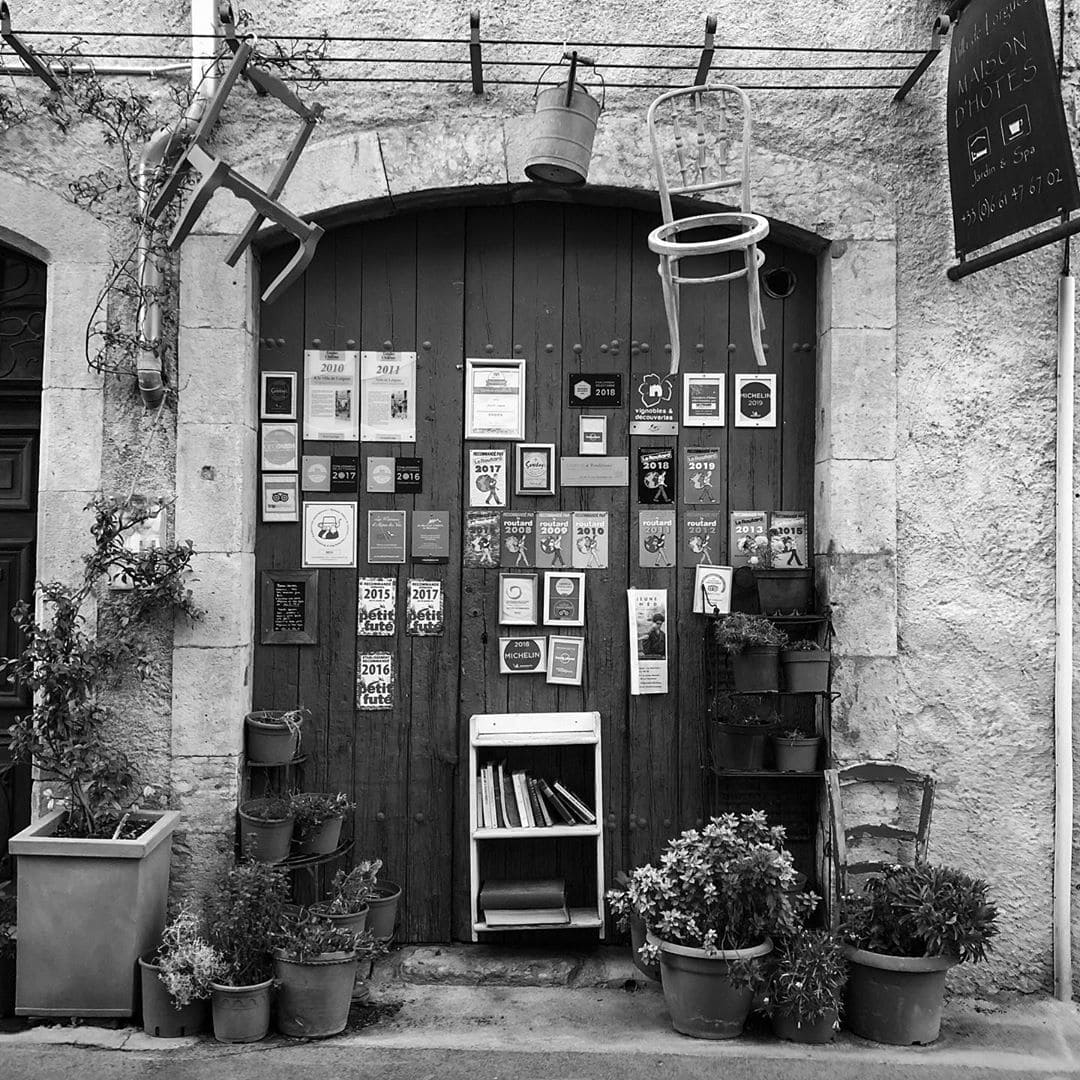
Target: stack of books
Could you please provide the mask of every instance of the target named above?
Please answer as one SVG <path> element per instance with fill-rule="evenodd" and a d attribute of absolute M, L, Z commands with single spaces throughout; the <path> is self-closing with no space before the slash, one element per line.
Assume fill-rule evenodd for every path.
<path fill-rule="evenodd" d="M 480 774 L 476 779 L 477 791 L 478 824 L 480 828 L 540 828 L 558 825 L 594 825 L 597 817 L 588 805 L 559 781 L 528 776 L 524 771 L 510 771 L 503 762 L 489 762 L 481 767 Z"/>
<path fill-rule="evenodd" d="M 502 879 L 487 879 L 479 892 L 479 903 L 486 926 L 525 926 L 566 924 L 571 921 L 565 898 L 565 879 L 522 880 Z"/>

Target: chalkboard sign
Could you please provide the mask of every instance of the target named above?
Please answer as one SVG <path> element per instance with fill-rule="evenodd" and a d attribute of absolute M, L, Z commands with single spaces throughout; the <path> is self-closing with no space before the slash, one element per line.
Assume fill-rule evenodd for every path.
<path fill-rule="evenodd" d="M 956 249 L 959 256 L 1078 208 L 1080 200 L 1044 0 L 972 0 L 962 11 L 952 36 L 948 82 L 948 152 Z"/>
<path fill-rule="evenodd" d="M 294 571 L 263 571 L 261 577 L 261 644 L 317 644 L 318 570 L 299 570 Z"/>

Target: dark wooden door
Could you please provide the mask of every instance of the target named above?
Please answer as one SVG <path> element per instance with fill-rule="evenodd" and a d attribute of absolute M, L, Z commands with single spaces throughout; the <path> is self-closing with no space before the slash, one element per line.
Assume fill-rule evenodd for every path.
<path fill-rule="evenodd" d="M 354 821 L 358 852 L 386 860 L 385 876 L 404 884 L 403 939 L 430 942 L 469 937 L 467 722 L 471 713 L 596 709 L 602 713 L 606 858 L 609 875 L 655 857 L 667 837 L 704 817 L 710 797 L 701 767 L 707 677 L 702 618 L 691 614 L 692 564 L 681 556 L 673 568 L 639 570 L 634 452 L 639 446 L 716 446 L 724 472 L 717 509 L 724 517 L 732 509 L 812 509 L 816 265 L 812 256 L 767 244 L 767 268 L 787 268 L 796 287 L 786 299 L 764 295 L 769 371 L 780 376 L 780 423 L 773 429 L 735 429 L 731 404 L 734 372 L 753 371 L 743 283 L 683 289 L 683 370 L 727 373 L 727 427 L 680 430 L 679 437 L 629 437 L 629 407 L 608 411 L 608 454 L 632 456 L 630 488 L 565 488 L 546 500 L 508 497 L 509 510 L 603 510 L 609 514 L 609 567 L 587 571 L 586 660 L 583 687 L 549 686 L 542 676 L 510 677 L 498 674 L 497 571 L 461 567 L 461 542 L 468 449 L 507 444 L 463 443 L 463 365 L 465 356 L 525 357 L 528 374 L 526 439 L 554 443 L 560 455 L 578 454 L 578 409 L 566 406 L 568 374 L 621 371 L 627 407 L 633 370 L 668 370 L 667 333 L 656 263 L 645 242 L 658 217 L 628 208 L 529 202 L 511 206 L 445 208 L 337 229 L 325 237 L 305 279 L 261 314 L 261 368 L 302 372 L 303 348 L 414 349 L 418 352 L 418 442 L 411 446 L 304 444 L 304 453 L 361 454 L 358 500 L 359 568 L 320 572 L 320 640 L 314 646 L 258 646 L 253 697 L 257 708 L 305 706 L 312 711 L 305 787 L 351 791 L 360 805 Z M 389 648 L 398 667 L 394 709 L 382 712 L 355 711 L 357 576 L 398 577 L 398 634 L 392 639 L 364 639 L 363 648 Z M 363 561 L 367 509 L 449 509 L 452 557 L 446 566 L 370 566 Z M 668 589 L 671 692 L 662 696 L 629 696 L 627 587 Z M 446 630 L 441 638 L 410 638 L 403 633 L 405 583 L 410 576 L 440 578 L 446 592 Z M 366 494 L 367 456 L 414 455 L 424 458 L 424 491 L 415 497 Z M 256 558 L 258 570 L 300 567 L 300 526 L 259 525 Z M 570 845 L 542 851 L 576 887 L 588 888 L 588 864 Z M 572 785 L 581 762 L 566 755 L 551 760 Z M 505 854 L 506 870 L 529 872 L 519 844 Z M 286 256 L 273 252 L 264 258 L 263 274 L 274 276 Z"/>
<path fill-rule="evenodd" d="M 18 602 L 31 600 L 34 580 L 42 362 L 45 286 L 45 266 L 0 246 L 0 657 L 17 653 L 21 645 L 9 613 Z M 0 684 L 0 858 L 6 855 L 8 837 L 28 822 L 29 778 L 25 767 L 11 768 L 8 729 L 14 717 L 30 705 L 30 696 L 25 687 L 10 681 Z"/>

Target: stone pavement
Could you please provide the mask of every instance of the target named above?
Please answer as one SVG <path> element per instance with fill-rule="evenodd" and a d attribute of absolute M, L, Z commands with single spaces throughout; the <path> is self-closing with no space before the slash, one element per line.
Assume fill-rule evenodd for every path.
<path fill-rule="evenodd" d="M 287 1077 L 317 1074 L 410 1077 L 526 1078 L 716 1076 L 721 1065 L 725 1080 L 810 1077 L 893 1078 L 1080 1078 L 1080 1009 L 1045 998 L 1014 999 L 1004 1003 L 949 1001 L 940 1038 L 932 1047 L 882 1047 L 843 1032 L 828 1047 L 804 1047 L 775 1040 L 761 1020 L 752 1020 L 744 1037 L 720 1043 L 685 1038 L 672 1031 L 660 989 L 636 973 L 624 949 L 603 949 L 577 956 L 473 946 L 402 948 L 380 964 L 372 979 L 372 1005 L 354 1007 L 349 1030 L 335 1039 L 305 1042 L 277 1037 L 246 1047 L 219 1045 L 210 1037 L 163 1040 L 149 1038 L 134 1026 L 101 1027 L 92 1022 L 36 1025 L 0 1034 L 0 1077 L 27 1080 L 56 1076 L 129 1077 Z"/>

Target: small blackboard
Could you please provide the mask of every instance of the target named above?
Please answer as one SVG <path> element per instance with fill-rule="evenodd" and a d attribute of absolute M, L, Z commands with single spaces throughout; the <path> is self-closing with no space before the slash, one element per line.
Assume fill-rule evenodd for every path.
<path fill-rule="evenodd" d="M 262 571 L 261 578 L 261 644 L 316 644 L 318 635 L 318 570 L 278 571 Z"/>
<path fill-rule="evenodd" d="M 947 99 L 947 138 L 956 252 L 961 256 L 1078 208 L 1080 199 L 1045 4 L 1040 0 L 972 0 L 962 11 L 952 34 Z"/>

